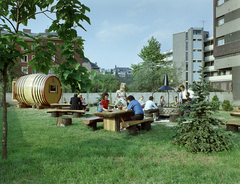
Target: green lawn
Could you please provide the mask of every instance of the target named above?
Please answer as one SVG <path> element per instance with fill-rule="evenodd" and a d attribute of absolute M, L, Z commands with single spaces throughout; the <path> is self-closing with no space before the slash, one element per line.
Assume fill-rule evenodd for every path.
<path fill-rule="evenodd" d="M 81 123 L 80 118 L 73 118 L 73 125 L 64 127 L 56 127 L 56 119 L 46 112 L 46 109 L 41 110 L 29 109 L 20 109 L 13 107 L 8 107 L 8 160 L 0 160 L 0 183 L 42 183 L 44 184 L 61 183 L 135 183 L 139 184 L 152 183 L 217 183 L 239 183 L 240 179 L 240 160 L 240 150 L 239 146 L 240 136 L 237 132 L 234 138 L 236 145 L 232 151 L 208 154 L 193 154 L 180 147 L 171 144 L 174 133 L 173 127 L 169 127 L 156 122 L 151 131 L 142 131 L 136 136 L 127 135 L 116 132 L 105 131 L 102 124 L 98 125 L 99 130 L 93 131 Z M 228 112 L 221 112 L 214 115 L 225 119 L 239 119 L 230 116 Z M 2 120 L 2 109 L 0 109 L 0 117 Z M 2 139 L 2 124 L 0 135 Z M 92 116 L 89 114 L 81 118 Z M 225 125 L 219 128 L 225 129 Z"/>

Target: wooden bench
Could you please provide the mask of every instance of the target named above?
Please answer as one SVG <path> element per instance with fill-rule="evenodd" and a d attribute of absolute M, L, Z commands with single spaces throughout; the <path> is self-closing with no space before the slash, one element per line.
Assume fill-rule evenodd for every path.
<path fill-rule="evenodd" d="M 129 134 L 133 135 L 137 135 L 137 125 L 140 124 L 141 124 L 141 129 L 143 130 L 147 130 L 147 131 L 151 130 L 151 124 L 154 120 L 151 116 L 150 118 L 146 118 L 142 120 L 135 120 L 123 122 L 120 123 L 121 127 L 126 128 L 126 133 Z"/>
<path fill-rule="evenodd" d="M 240 122 L 238 121 L 228 121 L 230 122 L 226 123 L 226 130 L 229 131 L 233 131 L 238 132 L 238 127 L 240 127 Z"/>
<path fill-rule="evenodd" d="M 66 114 L 70 113 L 74 115 L 73 116 L 74 118 L 79 117 L 82 115 L 80 114 L 85 114 L 85 110 L 78 110 L 62 109 L 51 109 L 46 111 L 48 112 L 46 113 L 51 113 L 51 116 L 54 117 L 58 117 L 62 115 L 62 114 Z"/>
<path fill-rule="evenodd" d="M 97 122 L 103 122 L 103 117 L 99 117 L 95 116 L 97 117 L 93 117 L 81 119 L 81 122 L 87 126 L 89 128 L 93 128 L 94 131 L 97 130 Z"/>
<path fill-rule="evenodd" d="M 240 117 L 240 112 L 231 112 L 230 114 L 231 116 L 235 116 Z"/>

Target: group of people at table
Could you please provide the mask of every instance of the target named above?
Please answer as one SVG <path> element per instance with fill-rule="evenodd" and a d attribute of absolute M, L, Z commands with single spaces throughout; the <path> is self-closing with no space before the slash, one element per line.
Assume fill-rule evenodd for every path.
<path fill-rule="evenodd" d="M 144 117 L 144 112 L 152 113 L 156 113 L 156 121 L 159 116 L 158 107 L 153 101 L 153 96 L 150 96 L 148 101 L 144 102 L 144 97 L 140 96 L 138 102 L 132 95 L 126 96 L 126 92 L 124 91 L 128 88 L 127 87 L 125 83 L 121 83 L 120 88 L 120 89 L 116 91 L 115 99 L 115 103 L 116 107 L 121 105 L 122 110 L 127 111 L 133 110 L 134 114 L 135 115 L 124 121 L 135 120 L 142 120 Z M 84 99 L 83 99 L 81 94 L 77 95 L 78 94 L 74 94 L 74 98 L 73 96 L 70 101 L 71 106 L 70 109 L 81 110 L 83 109 L 82 104 L 84 103 Z M 174 101 L 169 104 L 174 104 L 174 106 L 176 106 L 187 101 L 187 97 L 189 100 L 189 93 L 182 84 L 180 87 L 182 92 L 181 93 L 181 97 L 179 98 L 176 96 Z M 107 92 L 103 92 L 105 93 L 102 93 L 102 99 L 99 104 L 99 106 L 101 106 L 98 110 L 98 112 L 109 112 L 108 108 L 109 104 L 109 95 Z M 164 107 L 166 107 L 166 101 L 164 100 L 164 96 L 160 96 L 159 106 Z"/>
<path fill-rule="evenodd" d="M 150 96 L 148 101 L 144 102 L 144 97 L 140 96 L 138 102 L 132 95 L 126 96 L 126 92 L 125 91 L 127 87 L 125 83 L 121 83 L 120 88 L 120 89 L 116 91 L 115 99 L 115 103 L 116 107 L 121 105 L 122 110 L 127 111 L 133 110 L 134 114 L 135 115 L 124 121 L 135 120 L 142 120 L 144 117 L 144 112 L 151 113 L 156 113 L 156 120 L 157 120 L 159 116 L 159 112 L 158 107 L 153 101 L 153 96 Z M 184 86 L 182 84 L 180 87 L 182 92 L 180 97 L 178 100 L 178 96 L 175 96 L 175 100 L 169 104 L 173 104 L 175 107 L 183 102 L 188 101 L 184 99 L 189 99 L 189 93 L 187 96 L 188 91 L 186 91 Z M 109 99 L 109 94 L 105 91 L 102 95 L 102 99 L 99 104 L 101 105 L 101 108 L 99 108 L 98 112 L 109 112 L 108 108 L 109 102 L 108 97 Z M 159 106 L 164 107 L 166 107 L 166 101 L 164 100 L 164 96 L 160 96 Z"/>

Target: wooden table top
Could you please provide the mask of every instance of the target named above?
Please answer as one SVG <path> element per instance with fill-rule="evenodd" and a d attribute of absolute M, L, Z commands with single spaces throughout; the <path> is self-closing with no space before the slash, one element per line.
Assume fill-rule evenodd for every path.
<path fill-rule="evenodd" d="M 240 117 L 240 112 L 231 112 L 230 114 L 231 116 L 235 116 Z"/>
<path fill-rule="evenodd" d="M 50 104 L 51 106 L 52 107 L 69 107 L 72 105 L 69 103 L 60 103 L 62 104 L 58 103 L 54 103 Z M 82 104 L 82 106 L 86 106 L 89 104 Z"/>
<path fill-rule="evenodd" d="M 106 111 L 100 112 L 94 112 L 94 115 L 101 117 L 105 117 L 110 118 L 115 117 L 119 115 L 132 114 L 133 114 L 133 113 L 132 109 L 131 111 L 127 111 L 115 109 L 110 112 L 104 112 Z"/>

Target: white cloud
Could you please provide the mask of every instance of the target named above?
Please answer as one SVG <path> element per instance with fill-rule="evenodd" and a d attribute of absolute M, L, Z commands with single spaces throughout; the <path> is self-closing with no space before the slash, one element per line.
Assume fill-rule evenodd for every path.
<path fill-rule="evenodd" d="M 122 38 L 123 37 L 134 35 L 142 32 L 149 28 L 146 26 L 140 27 L 134 24 L 122 24 L 113 26 L 108 23 L 109 22 L 105 20 L 103 23 L 103 25 L 104 29 L 96 33 L 96 37 L 100 40 L 104 42 L 110 42 L 115 41 Z"/>

